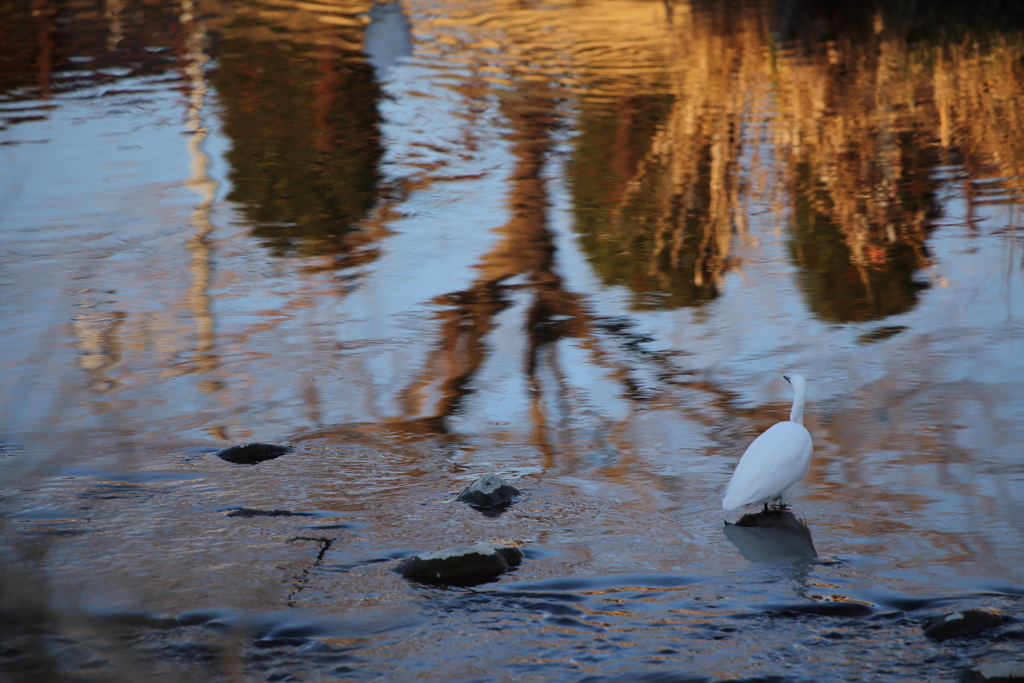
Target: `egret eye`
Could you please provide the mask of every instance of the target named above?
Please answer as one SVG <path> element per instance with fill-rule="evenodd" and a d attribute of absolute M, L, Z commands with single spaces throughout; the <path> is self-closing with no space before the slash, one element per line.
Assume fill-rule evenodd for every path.
<path fill-rule="evenodd" d="M 756 438 L 745 451 L 734 471 L 722 503 L 724 509 L 730 510 L 751 504 L 766 504 L 777 501 L 781 507 L 785 506 L 795 485 L 808 471 L 813 448 L 810 434 L 802 424 L 803 410 L 806 397 L 806 381 L 801 375 L 783 376 L 793 386 L 794 398 L 789 421 L 777 423 Z"/>

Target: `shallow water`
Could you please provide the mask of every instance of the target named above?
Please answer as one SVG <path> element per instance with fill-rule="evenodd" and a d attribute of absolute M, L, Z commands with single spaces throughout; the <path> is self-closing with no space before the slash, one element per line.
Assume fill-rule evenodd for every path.
<path fill-rule="evenodd" d="M 951 680 L 963 666 L 1021 656 L 1020 617 L 978 638 L 932 643 L 919 627 L 925 618 L 971 606 L 1017 615 L 1024 590 L 1024 331 L 1021 203 L 1024 198 L 1024 40 L 1004 16 L 1001 29 L 886 16 L 795 18 L 764 3 L 721 10 L 684 3 L 418 0 L 397 4 L 113 1 L 98 4 L 13 3 L 4 10 L 0 200 L 2 533 L 6 559 L 4 675 L 38 677 L 42 661 L 75 678 L 466 680 Z M 745 445 L 790 410 L 786 371 L 806 375 L 814 460 L 791 505 L 807 530 L 772 534 L 723 526 L 722 492 Z M 522 546 L 527 560 L 497 582 L 470 589 L 423 588 L 392 573 L 394 559 L 483 540 Z M 484 473 L 500 473 L 524 492 L 503 514 L 486 515 L 452 500 L 465 485 Z M 215 450 L 250 441 L 292 444 L 294 452 L 248 467 L 219 460 Z M 299 514 L 239 516 L 238 507 Z"/>

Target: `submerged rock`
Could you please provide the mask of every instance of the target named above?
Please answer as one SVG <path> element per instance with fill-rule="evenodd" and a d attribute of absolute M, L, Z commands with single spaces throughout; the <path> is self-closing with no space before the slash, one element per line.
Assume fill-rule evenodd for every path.
<path fill-rule="evenodd" d="M 924 633 L 927 637 L 936 640 L 943 640 L 972 634 L 991 627 L 1003 624 L 1007 620 L 1003 616 L 990 612 L 972 609 L 955 612 L 937 617 L 930 620 L 923 625 Z"/>
<path fill-rule="evenodd" d="M 292 451 L 292 447 L 271 444 L 257 443 L 248 443 L 227 448 L 216 453 L 217 456 L 226 461 L 236 464 L 254 464 L 279 457 Z"/>
<path fill-rule="evenodd" d="M 1003 663 L 993 663 L 985 664 L 962 671 L 960 677 L 961 683 L 1024 683 L 1024 663 L 1014 662 L 1005 662 Z"/>
<path fill-rule="evenodd" d="M 462 491 L 456 499 L 479 508 L 491 508 L 510 504 L 519 497 L 520 492 L 505 480 L 495 475 L 485 475 L 471 484 Z"/>
<path fill-rule="evenodd" d="M 480 542 L 474 545 L 425 553 L 402 560 L 393 569 L 405 578 L 425 584 L 471 586 L 492 581 L 511 568 L 520 565 L 524 555 L 517 547 Z"/>

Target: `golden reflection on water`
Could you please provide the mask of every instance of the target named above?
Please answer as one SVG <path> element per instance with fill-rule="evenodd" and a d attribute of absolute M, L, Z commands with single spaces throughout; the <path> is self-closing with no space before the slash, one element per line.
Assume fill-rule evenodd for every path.
<path fill-rule="evenodd" d="M 527 3 L 506 0 L 473 2 L 439 3 L 443 10 L 435 15 L 426 17 L 420 28 L 422 34 L 437 41 L 434 46 L 428 41 L 418 47 L 427 55 L 451 52 L 453 46 L 465 53 L 464 62 L 478 62 L 482 80 L 500 86 L 514 85 L 519 80 L 553 83 L 566 93 L 592 98 L 618 98 L 625 90 L 637 94 L 657 94 L 665 91 L 670 53 L 670 29 L 667 4 L 656 0 L 613 0 L 582 2 L 575 0 L 557 0 L 541 3 Z"/>
<path fill-rule="evenodd" d="M 532 386 L 557 340 L 577 338 L 593 363 L 620 379 L 633 399 L 627 364 L 601 353 L 596 337 L 609 331 L 580 294 L 567 290 L 555 265 L 548 186 L 541 174 L 567 118 L 574 128 L 567 171 L 575 231 L 597 277 L 631 292 L 635 310 L 701 306 L 721 295 L 727 276 L 761 255 L 749 218 L 768 216 L 789 238 L 790 254 L 811 311 L 822 320 L 841 323 L 880 319 L 911 310 L 930 281 L 929 238 L 942 220 L 942 195 L 953 183 L 963 189 L 967 219 L 954 230 L 974 231 L 973 208 L 986 203 L 1018 203 L 1024 190 L 1024 72 L 1020 34 L 1010 31 L 910 40 L 908 31 L 881 15 L 863 15 L 867 29 L 812 31 L 793 24 L 770 2 L 731 5 L 642 1 L 519 3 L 449 1 L 417 6 L 417 59 L 435 62 L 452 89 L 465 98 L 468 125 L 488 125 L 472 109 L 497 96 L 514 165 L 505 182 L 510 219 L 494 230 L 498 241 L 473 265 L 478 275 L 468 287 L 436 297 L 438 321 L 426 370 L 407 381 L 395 421 L 437 428 L 460 408 L 488 355 L 487 338 L 513 293 L 528 290 L 532 300 L 523 329 L 528 345 L 522 371 Z M 380 80 L 363 56 L 369 2 L 189 0 L 155 5 L 129 18 L 119 3 L 107 2 L 92 23 L 52 22 L 62 9 L 46 2 L 11 17 L 24 30 L 0 48 L 18 68 L 0 76 L 9 93 L 31 91 L 44 98 L 57 88 L 51 70 L 73 68 L 69 46 L 89 52 L 95 66 L 109 66 L 117 51 L 129 52 L 138 75 L 172 67 L 153 58 L 143 38 L 159 28 L 161 41 L 175 45 L 188 99 L 189 186 L 200 198 L 191 216 L 191 286 L 186 307 L 194 332 L 176 328 L 162 311 L 133 324 L 130 314 L 111 312 L 98 323 L 75 322 L 84 365 L 109 374 L 122 356 L 101 349 L 155 345 L 176 359 L 165 375 L 206 374 L 205 392 L 220 388 L 210 289 L 216 286 L 210 210 L 218 189 L 203 151 L 211 86 L 222 135 L 227 136 L 230 194 L 247 229 L 276 257 L 302 255 L 306 274 L 351 270 L 376 262 L 401 198 L 448 180 L 440 166 L 427 164 L 420 175 L 384 180 Z M 548 433 L 540 390 L 531 398 L 538 434 Z M 342 298 L 349 290 L 342 275 L 335 290 Z M 75 87 L 64 74 L 59 87 Z M 123 344 L 123 336 L 149 340 Z"/>
<path fill-rule="evenodd" d="M 972 230 L 974 206 L 990 202 L 1017 203 L 1024 192 L 1024 80 L 1020 34 L 960 32 L 944 39 L 909 39 L 915 33 L 888 16 L 864 14 L 847 29 L 799 24 L 771 2 L 720 3 L 619 1 L 578 3 L 447 2 L 424 15 L 415 29 L 421 59 L 458 52 L 474 74 L 454 87 L 519 89 L 529 81 L 555 99 L 568 97 L 577 106 L 572 158 L 568 167 L 577 230 L 593 267 L 605 283 L 629 287 L 637 309 L 700 305 L 718 296 L 726 275 L 758 252 L 746 228 L 748 217 L 767 213 L 792 234 L 791 250 L 810 308 L 830 323 L 880 319 L 912 309 L 928 283 L 929 237 L 940 219 L 943 184 L 959 183 L 968 204 L 964 230 Z M 391 191 L 381 185 L 380 89 L 362 53 L 369 1 L 202 0 L 180 11 L 183 36 L 197 29 L 217 36 L 210 82 L 216 88 L 225 133 L 230 139 L 231 193 L 257 237 L 275 253 L 325 256 L 323 267 L 334 269 L 363 265 L 380 256 L 373 245 L 382 232 L 362 229 Z M 46 97 L 54 67 L 52 11 L 33 12 L 38 41 L 9 44 L 13 56 L 32 53 L 38 92 Z M 105 53 L 131 47 L 147 24 L 124 24 L 121 3 L 104 4 Z M 16 70 L 6 78 L 8 91 L 32 81 L 27 70 Z M 183 71 L 199 69 L 186 54 Z"/>
<path fill-rule="evenodd" d="M 879 319 L 912 309 L 925 282 L 919 272 L 930 264 L 927 240 L 940 216 L 939 187 L 954 165 L 968 202 L 966 222 L 959 229 L 972 230 L 971 211 L 981 202 L 1016 203 L 1024 192 L 1024 68 L 1021 61 L 1024 47 L 1017 33 L 914 42 L 873 16 L 873 31 L 814 42 L 804 34 L 799 45 L 778 43 L 780 17 L 771 3 L 750 3 L 741 11 L 730 5 L 677 3 L 672 14 L 671 95 L 639 97 L 623 92 L 614 104 L 583 101 L 572 176 L 578 226 L 594 265 L 605 281 L 634 288 L 637 307 L 695 305 L 714 297 L 727 270 L 757 252 L 746 233 L 747 216 L 770 212 L 781 226 L 792 226 L 791 250 L 810 308 L 825 321 L 842 322 Z"/>

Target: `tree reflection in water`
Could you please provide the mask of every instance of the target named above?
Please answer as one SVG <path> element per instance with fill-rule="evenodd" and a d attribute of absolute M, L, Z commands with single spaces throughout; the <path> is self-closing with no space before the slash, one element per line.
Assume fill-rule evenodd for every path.
<path fill-rule="evenodd" d="M 625 87 L 615 103 L 583 101 L 570 174 L 577 228 L 592 265 L 605 282 L 631 289 L 635 308 L 690 306 L 710 300 L 721 290 L 723 277 L 751 253 L 745 217 L 768 212 L 791 233 L 790 251 L 810 310 L 829 322 L 859 322 L 900 314 L 914 307 L 928 280 L 921 272 L 931 264 L 926 243 L 941 213 L 937 196 L 943 184 L 943 169 L 960 162 L 968 169 L 969 197 L 977 198 L 978 181 L 991 181 L 1000 192 L 1020 197 L 1024 155 L 1020 142 L 1024 124 L 1019 112 L 1023 75 L 1020 41 L 1011 34 L 981 33 L 954 20 L 964 13 L 909 15 L 892 6 L 878 12 L 856 5 L 825 8 L 815 4 L 676 2 L 669 15 L 675 34 L 670 94 L 634 96 Z M 975 24 L 998 23 L 998 8 L 969 17 Z"/>
<path fill-rule="evenodd" d="M 554 271 L 554 236 L 548 226 L 547 214 L 549 203 L 547 183 L 542 173 L 552 148 L 552 132 L 559 124 L 551 91 L 542 86 L 520 84 L 518 93 L 505 99 L 502 109 L 511 126 L 512 153 L 516 162 L 510 178 L 509 221 L 494 230 L 500 236 L 497 245 L 481 257 L 476 267 L 479 274 L 469 288 L 442 296 L 436 303 L 443 305 L 439 340 L 431 354 L 431 361 L 404 392 L 404 423 L 418 423 L 431 430 L 446 431 L 445 419 L 458 412 L 464 399 L 473 391 L 471 382 L 488 357 L 487 333 L 493 329 L 496 316 L 510 305 L 513 290 L 527 290 L 533 298 L 526 316 L 524 333 L 528 344 L 524 371 L 531 384 L 536 384 L 539 360 L 544 348 L 560 338 L 579 334 L 587 318 L 576 295 L 564 290 L 562 278 Z M 434 387 L 442 397 L 431 406 Z M 510 278 L 522 276 L 521 284 L 509 284 Z M 539 441 L 547 441 L 540 424 Z"/>
<path fill-rule="evenodd" d="M 374 256 L 374 252 L 357 252 L 360 241 L 350 239 L 357 223 L 371 211 L 378 199 L 380 180 L 378 165 L 382 154 L 377 103 L 381 95 L 372 67 L 355 51 L 328 39 L 314 43 L 317 35 L 272 34 L 270 39 L 251 31 L 240 32 L 237 20 L 217 48 L 218 62 L 210 78 L 220 96 L 224 132 L 233 142 L 227 157 L 233 189 L 227 198 L 238 202 L 255 235 L 279 257 L 294 252 L 310 256 L 333 256 L 338 266 L 354 265 Z"/>
<path fill-rule="evenodd" d="M 678 158 L 677 149 L 663 144 L 653 149 L 658 131 L 663 129 L 674 105 L 671 96 L 624 96 L 613 106 L 601 101 L 584 103 L 579 120 L 575 154 L 568 170 L 574 201 L 576 228 L 593 267 L 606 285 L 620 285 L 633 289 L 636 309 L 688 307 L 711 300 L 717 293 L 716 282 L 722 269 L 721 245 L 707 219 L 711 206 L 712 154 L 710 144 L 697 140 L 700 148 L 691 152 L 692 165 L 685 183 L 675 182 L 673 164 Z M 720 234 L 730 237 L 729 225 Z"/>

